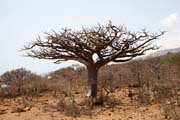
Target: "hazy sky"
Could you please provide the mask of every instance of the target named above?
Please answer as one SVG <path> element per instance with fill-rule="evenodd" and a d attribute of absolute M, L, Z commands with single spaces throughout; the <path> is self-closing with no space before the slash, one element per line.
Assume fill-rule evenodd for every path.
<path fill-rule="evenodd" d="M 26 44 L 36 39 L 38 35 L 43 36 L 42 32 L 49 32 L 52 30 L 61 30 L 61 28 L 66 27 L 74 28 L 78 29 L 82 26 L 92 26 L 98 23 L 106 24 L 110 19 L 114 25 L 124 25 L 130 30 L 140 30 L 146 28 L 151 31 L 157 32 L 160 30 L 167 30 L 168 32 L 162 38 L 158 40 L 157 44 L 163 47 L 160 49 L 180 47 L 180 0 L 0 0 L 0 67 L 0 74 L 8 70 L 17 68 L 24 67 L 38 73 L 46 73 L 50 71 L 55 70 L 70 63 L 66 63 L 57 65 L 53 64 L 53 61 L 40 60 L 36 59 L 21 57 L 24 53 L 18 51 Z"/>

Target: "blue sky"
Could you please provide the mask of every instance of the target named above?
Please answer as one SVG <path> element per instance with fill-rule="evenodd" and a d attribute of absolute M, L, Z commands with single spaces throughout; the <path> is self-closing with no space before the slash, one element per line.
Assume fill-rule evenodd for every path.
<path fill-rule="evenodd" d="M 37 36 L 39 35 L 43 37 L 43 32 L 49 32 L 52 30 L 61 30 L 61 28 L 66 27 L 75 29 L 79 29 L 83 26 L 89 27 L 97 24 L 98 23 L 104 24 L 111 20 L 113 24 L 118 25 L 124 25 L 130 30 L 140 30 L 146 27 L 148 30 L 156 32 L 160 30 L 167 30 L 168 33 L 156 43 L 163 47 L 160 49 L 180 47 L 180 0 L 0 0 L 0 64 L 0 74 L 8 70 L 17 68 L 24 67 L 38 73 L 45 73 L 54 70 L 70 64 L 68 62 L 61 64 L 57 65 L 53 64 L 53 61 L 40 60 L 36 59 L 21 57 L 24 53 L 18 51 L 26 44 L 36 39 Z"/>

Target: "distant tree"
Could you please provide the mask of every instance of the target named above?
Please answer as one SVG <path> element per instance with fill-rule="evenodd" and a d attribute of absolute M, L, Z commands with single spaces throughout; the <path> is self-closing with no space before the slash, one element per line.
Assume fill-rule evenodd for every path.
<path fill-rule="evenodd" d="M 19 68 L 14 70 L 8 71 L 6 72 L 1 75 L 1 78 L 3 82 L 11 86 L 14 86 L 18 88 L 18 89 L 20 93 L 24 84 L 28 84 L 32 82 L 34 80 L 40 79 L 40 76 L 39 76 L 35 74 L 30 71 L 23 68 Z"/>
<path fill-rule="evenodd" d="M 20 69 L 16 69 L 14 70 L 8 71 L 1 75 L 1 77 L 3 81 L 4 82 L 11 85 L 16 84 L 17 86 L 21 86 L 22 85 L 24 80 L 27 80 L 27 76 L 28 78 L 32 73 L 29 71 L 23 68 L 18 68 Z"/>
<path fill-rule="evenodd" d="M 178 66 L 180 66 L 180 53 L 172 54 L 171 53 L 169 54 L 170 58 L 170 62 Z"/>
<path fill-rule="evenodd" d="M 155 76 L 156 82 L 159 82 L 161 80 L 162 74 L 162 67 L 164 63 L 164 62 L 161 57 L 155 57 L 157 58 L 152 58 L 148 60 L 147 61 L 147 65 L 148 65 L 150 69 L 150 73 L 151 71 Z"/>
<path fill-rule="evenodd" d="M 154 34 L 146 31 L 145 29 L 141 31 L 135 32 L 127 31 L 124 26 L 115 26 L 110 22 L 106 25 L 101 25 L 95 26 L 91 28 L 82 28 L 82 30 L 76 31 L 69 29 L 63 29 L 62 31 L 58 32 L 53 31 L 52 33 L 46 33 L 46 40 L 44 41 L 39 37 L 33 42 L 28 45 L 24 46 L 24 48 L 27 52 L 27 56 L 42 59 L 48 59 L 55 60 L 55 63 L 59 63 L 62 61 L 74 60 L 79 62 L 85 65 L 88 71 L 88 89 L 87 96 L 90 96 L 96 99 L 97 95 L 97 77 L 99 69 L 103 66 L 110 62 L 124 62 L 129 61 L 138 56 L 144 55 L 146 51 L 151 50 L 157 49 L 157 47 L 152 45 L 152 42 L 159 37 L 165 33 L 163 32 L 158 34 Z"/>
<path fill-rule="evenodd" d="M 169 55 L 169 61 L 174 67 L 174 68 L 171 72 L 175 71 L 174 72 L 175 75 L 174 76 L 176 75 L 178 78 L 179 80 L 180 78 L 180 53 L 174 53 L 176 54 L 170 53 L 169 53 L 168 57 Z"/>

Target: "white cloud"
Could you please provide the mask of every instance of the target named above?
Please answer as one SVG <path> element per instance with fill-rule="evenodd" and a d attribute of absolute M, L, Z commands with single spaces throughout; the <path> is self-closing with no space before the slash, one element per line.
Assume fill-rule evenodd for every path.
<path fill-rule="evenodd" d="M 180 17 L 178 13 L 174 13 L 172 14 L 171 14 L 162 20 L 162 25 L 165 27 L 170 28 L 168 29 L 173 28 L 174 28 L 178 26 L 180 26 Z"/>
<path fill-rule="evenodd" d="M 161 20 L 163 30 L 167 31 L 163 37 L 159 42 L 160 45 L 164 48 L 173 48 L 180 47 L 180 15 L 178 13 L 175 13 L 171 14 L 163 19 L 162 18 L 162 22 Z"/>

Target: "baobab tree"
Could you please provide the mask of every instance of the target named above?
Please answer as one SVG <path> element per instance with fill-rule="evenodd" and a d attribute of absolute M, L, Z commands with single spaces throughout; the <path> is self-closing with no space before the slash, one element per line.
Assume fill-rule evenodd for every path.
<path fill-rule="evenodd" d="M 88 87 L 87 96 L 91 96 L 93 98 L 97 98 L 97 77 L 99 69 L 110 62 L 124 62 L 129 61 L 138 56 L 144 55 L 146 51 L 157 49 L 158 48 L 151 43 L 165 33 L 163 32 L 154 34 L 147 31 L 145 29 L 141 31 L 135 32 L 127 31 L 124 26 L 116 26 L 109 22 L 108 24 L 104 25 L 97 24 L 99 25 L 89 28 L 83 28 L 80 30 L 75 31 L 67 28 L 63 29 L 59 32 L 52 31 L 52 33 L 45 33 L 46 37 L 44 41 L 39 37 L 33 42 L 23 47 L 26 51 L 26 55 L 30 57 L 42 59 L 49 59 L 54 60 L 55 63 L 60 63 L 64 61 L 72 60 L 77 61 L 85 65 L 87 69 L 88 73 Z"/>

